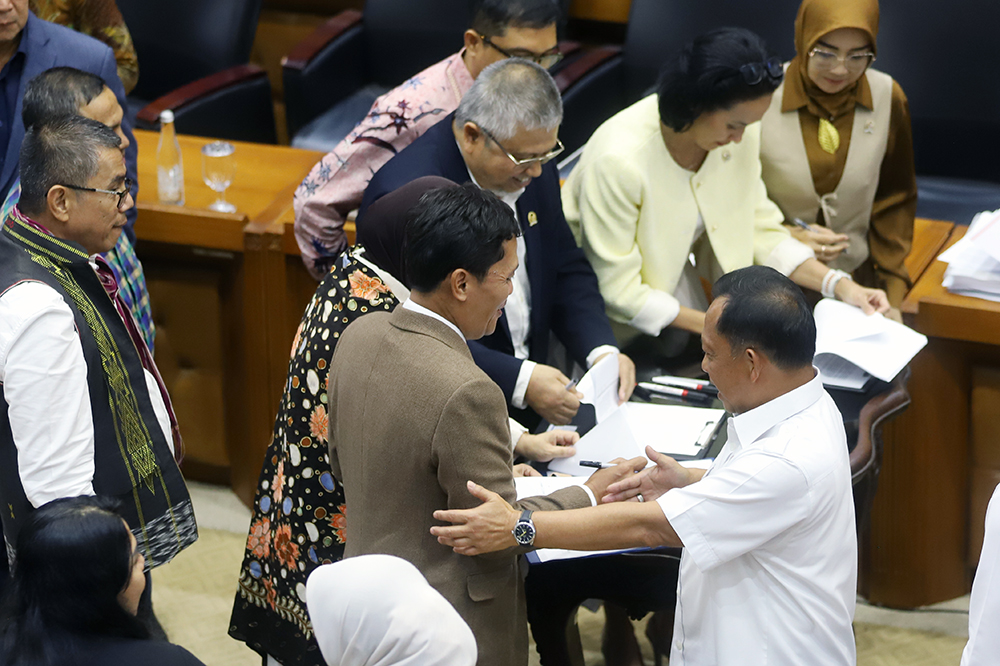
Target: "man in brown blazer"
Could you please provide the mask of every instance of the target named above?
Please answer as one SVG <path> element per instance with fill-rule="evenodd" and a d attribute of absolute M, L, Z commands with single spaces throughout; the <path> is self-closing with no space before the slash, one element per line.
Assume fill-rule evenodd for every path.
<path fill-rule="evenodd" d="M 467 479 L 474 479 L 521 509 L 550 510 L 589 507 L 608 485 L 643 464 L 643 459 L 594 473 L 585 489 L 577 487 L 516 503 L 505 397 L 499 387 L 474 363 L 466 341 L 492 333 L 506 301 L 518 263 L 515 239 L 520 230 L 510 209 L 492 194 L 468 185 L 430 191 L 411 213 L 404 246 L 405 269 L 413 289 L 408 300 L 391 313 L 372 313 L 347 327 L 336 347 L 329 374 L 330 456 L 334 474 L 343 484 L 349 508 L 345 557 L 371 553 L 392 554 L 411 561 L 462 616 L 476 635 L 481 666 L 523 666 L 527 660 L 527 631 L 519 547 L 481 557 L 464 558 L 439 545 L 429 533 L 434 509 L 474 507 L 479 502 L 468 492 Z"/>

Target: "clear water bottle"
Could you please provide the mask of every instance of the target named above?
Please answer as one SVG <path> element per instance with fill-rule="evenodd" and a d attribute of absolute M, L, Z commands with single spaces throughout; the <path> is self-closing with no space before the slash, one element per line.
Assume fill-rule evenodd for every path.
<path fill-rule="evenodd" d="M 184 179 L 182 157 L 174 126 L 174 113 L 169 109 L 161 112 L 160 116 L 161 128 L 157 153 L 158 196 L 161 203 L 180 205 L 184 205 Z"/>

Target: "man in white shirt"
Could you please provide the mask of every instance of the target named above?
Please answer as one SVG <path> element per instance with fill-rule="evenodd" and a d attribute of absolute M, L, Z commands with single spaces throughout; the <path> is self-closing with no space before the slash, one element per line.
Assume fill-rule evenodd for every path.
<path fill-rule="evenodd" d="M 843 666 L 856 663 L 852 624 L 855 602 L 857 548 L 849 463 L 842 418 L 811 364 L 815 345 L 815 323 L 800 290 L 774 269 L 754 265 L 723 276 L 715 285 L 715 299 L 707 313 L 702 342 L 705 355 L 703 365 L 731 414 L 727 443 L 709 471 L 687 469 L 649 447 L 646 452 L 656 465 L 611 487 L 604 501 L 631 500 L 577 511 L 533 514 L 534 546 L 590 550 L 642 546 L 683 546 L 670 665 L 789 665 L 804 663 Z M 469 511 L 437 511 L 434 517 L 457 525 L 431 528 L 440 541 L 462 554 L 475 555 L 514 543 L 513 529 L 526 521 L 494 495 L 469 482 L 472 492 L 487 503 Z"/>
<path fill-rule="evenodd" d="M 118 295 L 113 273 L 98 255 L 115 246 L 133 204 L 118 135 L 104 124 L 81 116 L 66 116 L 31 126 L 21 147 L 21 199 L 4 221 L 0 235 L 0 445 L 0 516 L 9 556 L 21 522 L 32 509 L 59 497 L 95 494 L 117 498 L 149 569 L 167 562 L 198 537 L 192 505 L 173 453 L 180 441 L 167 394 L 136 323 Z"/>
<path fill-rule="evenodd" d="M 1000 486 L 996 487 L 989 503 L 986 516 L 984 541 L 971 593 L 969 619 L 969 640 L 963 652 L 961 666 L 985 666 L 996 663 L 1000 656 L 1000 572 Z"/>
<path fill-rule="evenodd" d="M 476 362 L 501 388 L 510 405 L 517 409 L 529 408 L 552 423 L 566 424 L 577 414 L 580 396 L 560 370 L 547 364 L 551 331 L 580 366 L 590 367 L 606 354 L 619 354 L 620 400 L 627 400 L 635 384 L 635 366 L 629 358 L 618 351 L 593 269 L 575 243 L 562 211 L 557 170 L 551 161 L 563 151 L 557 134 L 562 117 L 561 96 L 551 76 L 540 65 L 516 57 L 486 66 L 463 98 L 456 112 L 444 118 L 382 167 L 369 181 L 356 224 L 363 229 L 367 208 L 379 198 L 422 176 L 438 175 L 460 183 L 469 181 L 496 194 L 515 212 L 522 234 L 517 241 L 517 256 L 523 268 L 515 277 L 514 290 L 494 333 L 469 344 Z"/>

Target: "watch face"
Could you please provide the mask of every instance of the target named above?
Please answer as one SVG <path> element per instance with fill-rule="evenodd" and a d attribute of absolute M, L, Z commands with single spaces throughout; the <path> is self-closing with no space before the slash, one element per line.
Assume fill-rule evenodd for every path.
<path fill-rule="evenodd" d="M 518 544 L 526 546 L 531 545 L 535 536 L 535 529 L 532 523 L 528 522 L 518 522 L 513 531 L 514 537 Z"/>

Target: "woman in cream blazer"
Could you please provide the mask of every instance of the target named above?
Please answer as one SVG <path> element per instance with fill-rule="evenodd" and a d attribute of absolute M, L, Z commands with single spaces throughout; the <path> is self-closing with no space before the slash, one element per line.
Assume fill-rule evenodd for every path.
<path fill-rule="evenodd" d="M 789 276 L 799 285 L 832 294 L 869 312 L 889 309 L 884 291 L 860 287 L 844 274 L 830 270 L 784 228 L 782 212 L 767 198 L 759 160 L 760 121 L 784 75 L 779 59 L 769 57 L 760 38 L 747 30 L 726 28 L 704 34 L 685 47 L 665 65 L 656 94 L 642 100 L 608 120 L 594 133 L 562 191 L 565 214 L 597 275 L 608 312 L 623 345 L 640 335 L 659 337 L 671 328 L 701 334 L 707 302 L 699 277 L 711 282 L 722 274 L 752 264 L 766 264 Z"/>

